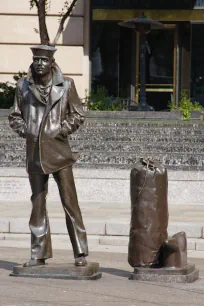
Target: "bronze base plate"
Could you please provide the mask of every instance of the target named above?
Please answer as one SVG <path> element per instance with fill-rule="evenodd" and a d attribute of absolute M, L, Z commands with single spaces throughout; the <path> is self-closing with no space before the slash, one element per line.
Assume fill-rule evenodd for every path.
<path fill-rule="evenodd" d="M 102 274 L 99 270 L 99 264 L 97 263 L 89 263 L 85 266 L 76 266 L 73 264 L 52 264 L 41 266 L 28 267 L 18 266 L 13 267 L 13 272 L 9 275 L 11 276 L 22 277 L 41 278 L 60 279 L 83 280 L 96 280 L 101 278 Z"/>
<path fill-rule="evenodd" d="M 165 282 L 186 283 L 190 283 L 195 281 L 199 279 L 199 271 L 195 269 L 195 265 L 189 263 L 186 267 L 182 268 L 138 268 L 140 267 L 135 268 L 133 274 L 132 272 L 129 279 L 132 280 L 148 281 L 157 282 Z"/>

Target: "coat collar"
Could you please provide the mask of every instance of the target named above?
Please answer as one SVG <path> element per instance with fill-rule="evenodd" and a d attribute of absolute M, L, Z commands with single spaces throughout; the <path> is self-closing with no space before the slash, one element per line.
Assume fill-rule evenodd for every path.
<path fill-rule="evenodd" d="M 57 66 L 56 62 L 52 68 L 52 86 L 49 99 L 49 103 L 51 106 L 61 99 L 60 98 L 63 96 L 65 90 L 64 83 L 64 78 L 62 73 L 58 65 Z M 29 86 L 29 88 L 33 94 L 37 99 L 39 101 L 44 104 L 45 104 L 43 100 L 42 100 L 39 92 L 35 84 L 35 74 L 32 63 L 27 74 L 27 79 Z"/>

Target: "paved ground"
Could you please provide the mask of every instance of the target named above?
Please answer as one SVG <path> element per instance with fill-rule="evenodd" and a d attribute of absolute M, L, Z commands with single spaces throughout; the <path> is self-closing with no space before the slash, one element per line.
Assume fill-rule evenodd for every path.
<path fill-rule="evenodd" d="M 149 306 L 153 305 L 168 306 L 168 305 L 175 306 L 179 305 L 192 306 L 204 305 L 204 259 L 191 259 L 200 270 L 201 278 L 196 282 L 192 284 L 170 284 L 133 281 L 127 280 L 132 269 L 127 262 L 127 257 L 125 254 L 107 253 L 90 253 L 89 261 L 99 261 L 103 275 L 102 280 L 92 281 L 51 280 L 9 277 L 9 274 L 13 266 L 25 262 L 29 257 L 29 249 L 7 248 L 0 247 L 0 306 L 74 306 Z M 64 263 L 72 262 L 72 252 L 63 250 L 56 250 L 53 262 Z"/>
<path fill-rule="evenodd" d="M 96 242 L 98 236 L 89 236 L 90 256 L 88 261 L 95 261 L 99 262 L 103 273 L 103 279 L 96 281 L 80 281 L 50 280 L 10 277 L 9 274 L 14 265 L 23 263 L 29 259 L 30 255 L 30 235 L 25 235 L 13 234 L 8 237 L 4 234 L 0 234 L 0 306 L 80 306 L 151 306 L 158 305 L 163 306 L 186 305 L 184 306 L 204 305 L 204 251 L 189 251 L 190 262 L 195 263 L 200 272 L 201 278 L 196 282 L 192 284 L 174 284 L 156 283 L 133 281 L 128 280 L 129 275 L 133 269 L 127 264 L 127 246 L 122 246 L 100 245 Z M 85 220 L 89 218 L 98 222 L 102 220 L 108 220 L 114 217 L 117 220 L 129 220 L 130 214 L 130 209 L 126 203 L 117 205 L 114 203 L 101 204 L 87 203 L 81 203 L 82 212 Z M 204 219 L 204 208 L 201 206 L 172 206 L 169 207 L 170 215 L 170 220 L 176 222 L 187 222 L 202 223 Z M 53 262 L 66 264 L 73 261 L 70 243 L 67 235 L 52 235 L 53 239 L 54 255 L 55 256 Z M 31 206 L 29 202 L 24 203 L 20 202 L 10 203 L 1 202 L 1 218 L 25 218 L 27 225 Z M 64 219 L 64 214 L 59 202 L 50 202 L 48 209 L 50 218 Z"/>

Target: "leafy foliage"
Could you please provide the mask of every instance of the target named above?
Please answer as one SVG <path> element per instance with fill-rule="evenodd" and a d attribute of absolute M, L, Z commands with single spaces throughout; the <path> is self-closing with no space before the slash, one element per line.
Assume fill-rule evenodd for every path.
<path fill-rule="evenodd" d="M 30 9 L 35 8 L 33 7 L 38 7 L 39 5 L 39 1 L 41 0 L 29 0 L 30 4 Z M 46 0 L 45 5 L 46 10 L 46 14 L 47 14 L 51 6 L 51 0 Z"/>
<path fill-rule="evenodd" d="M 204 110 L 204 107 L 198 102 L 192 102 L 190 98 L 189 97 L 188 93 L 186 91 L 182 91 L 181 94 L 181 99 L 180 99 L 178 107 L 175 106 L 171 104 L 169 104 L 169 108 L 172 110 L 178 109 L 178 110 L 182 111 L 183 116 L 183 120 L 190 120 L 191 116 L 191 111 L 202 110 Z"/>
<path fill-rule="evenodd" d="M 26 73 L 24 72 L 19 72 L 19 73 L 13 76 L 15 83 L 6 82 L 4 83 L 0 83 L 0 108 L 4 109 L 9 108 L 13 105 L 14 101 L 14 100 L 16 85 L 19 79 L 26 75 Z"/>
<path fill-rule="evenodd" d="M 59 12 L 61 16 L 60 19 L 61 21 L 62 16 L 66 13 L 69 8 L 72 1 L 65 1 L 64 6 L 65 7 L 63 7 L 61 12 Z"/>
<path fill-rule="evenodd" d="M 93 91 L 87 95 L 85 99 L 86 105 L 87 105 L 89 110 L 100 111 L 104 110 L 105 111 L 119 111 L 123 110 L 123 104 L 121 99 L 119 98 L 114 98 L 113 96 L 109 96 L 107 91 L 105 87 L 99 86 L 98 86 L 95 91 Z"/>
<path fill-rule="evenodd" d="M 28 1 L 30 2 L 30 9 L 32 9 L 35 5 L 36 7 L 36 2 L 37 1 L 33 0 Z"/>

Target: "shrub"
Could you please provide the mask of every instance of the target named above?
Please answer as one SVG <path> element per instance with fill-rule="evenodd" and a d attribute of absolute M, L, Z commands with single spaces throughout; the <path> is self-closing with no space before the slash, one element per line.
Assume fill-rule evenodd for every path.
<path fill-rule="evenodd" d="M 15 83 L 5 82 L 6 83 L 0 82 L 0 108 L 6 109 L 11 107 L 13 105 L 14 101 L 15 92 L 17 81 L 21 78 L 27 74 L 24 72 L 19 72 L 19 73 L 13 76 L 14 82 Z"/>
<path fill-rule="evenodd" d="M 178 109 L 178 110 L 182 111 L 183 119 L 184 120 L 190 120 L 191 116 L 191 111 L 196 110 L 204 110 L 204 107 L 198 102 L 192 102 L 189 97 L 187 92 L 186 91 L 182 91 L 181 94 L 181 99 L 179 100 L 178 107 L 175 106 L 170 103 L 169 104 L 169 108 L 172 110 Z"/>
<path fill-rule="evenodd" d="M 123 110 L 123 103 L 121 99 L 119 98 L 114 98 L 113 96 L 109 96 L 107 91 L 105 87 L 101 86 L 98 86 L 95 91 L 93 91 L 88 94 L 86 94 L 85 102 L 88 107 L 89 110 L 102 111 L 102 110 L 107 111 L 119 111 Z"/>

